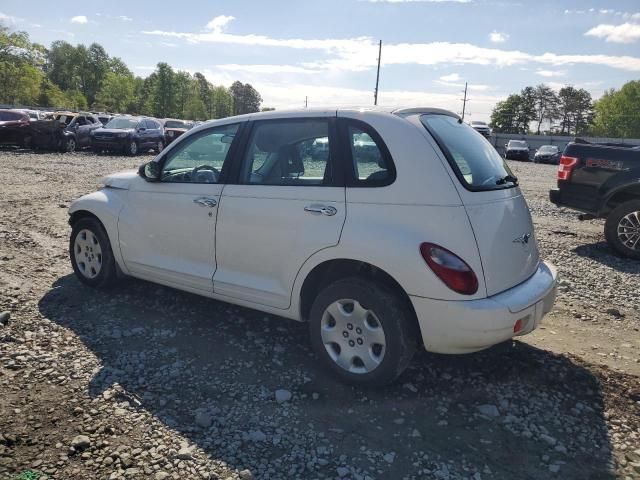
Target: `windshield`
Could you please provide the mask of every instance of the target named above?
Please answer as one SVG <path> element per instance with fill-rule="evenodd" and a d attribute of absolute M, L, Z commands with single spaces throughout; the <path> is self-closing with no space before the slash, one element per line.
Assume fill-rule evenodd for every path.
<path fill-rule="evenodd" d="M 486 124 L 485 122 L 477 121 L 473 121 L 470 123 L 474 126 L 486 126 Z"/>
<path fill-rule="evenodd" d="M 541 146 L 538 151 L 544 153 L 557 153 L 558 151 L 558 147 L 554 146 Z"/>
<path fill-rule="evenodd" d="M 135 129 L 139 121 L 138 119 L 121 117 L 116 117 L 109 121 L 105 126 L 105 128 L 114 129 Z"/>
<path fill-rule="evenodd" d="M 187 122 L 177 121 L 166 121 L 164 127 L 167 128 L 183 128 L 187 129 L 191 128 L 192 125 Z"/>
<path fill-rule="evenodd" d="M 523 148 L 527 148 L 527 146 L 526 142 L 523 141 L 511 140 L 508 143 L 508 147 L 514 147 Z"/>
<path fill-rule="evenodd" d="M 422 123 L 433 136 L 464 186 L 473 190 L 489 190 L 513 187 L 517 185 L 517 181 L 502 158 L 491 144 L 481 135 L 468 125 L 451 116 L 439 114 L 428 114 L 421 117 Z"/>

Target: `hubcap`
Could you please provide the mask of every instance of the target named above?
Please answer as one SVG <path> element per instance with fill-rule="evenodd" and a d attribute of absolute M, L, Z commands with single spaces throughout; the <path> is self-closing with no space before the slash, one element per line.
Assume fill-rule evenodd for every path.
<path fill-rule="evenodd" d="M 628 248 L 636 251 L 640 246 L 640 212 L 636 211 L 628 214 L 621 219 L 618 225 L 617 230 L 618 237 L 622 244 Z"/>
<path fill-rule="evenodd" d="M 369 373 L 377 368 L 383 360 L 386 349 L 386 337 L 381 324 L 374 312 L 362 306 L 358 301 L 351 299 L 341 299 L 328 306 L 323 315 L 321 323 L 321 335 L 324 346 L 331 359 L 342 368 L 352 373 L 361 374 Z"/>
<path fill-rule="evenodd" d="M 137 146 L 136 142 L 131 142 L 130 149 L 131 153 L 133 154 L 137 153 Z"/>
<path fill-rule="evenodd" d="M 158 153 L 162 151 L 164 147 L 163 143 L 160 140 L 157 145 L 157 151 Z"/>
<path fill-rule="evenodd" d="M 75 151 L 75 141 L 71 139 L 71 140 L 68 141 L 67 148 L 68 151 L 71 152 Z"/>
<path fill-rule="evenodd" d="M 102 253 L 99 241 L 93 232 L 87 229 L 83 229 L 77 235 L 74 242 L 74 256 L 79 270 L 85 277 L 90 279 L 94 278 L 100 273 L 102 264 Z"/>

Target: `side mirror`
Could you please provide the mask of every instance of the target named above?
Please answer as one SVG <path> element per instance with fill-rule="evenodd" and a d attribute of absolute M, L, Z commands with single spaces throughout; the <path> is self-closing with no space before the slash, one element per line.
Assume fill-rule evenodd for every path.
<path fill-rule="evenodd" d="M 154 182 L 159 180 L 161 172 L 160 167 L 158 163 L 154 161 L 147 162 L 149 163 L 144 164 L 139 167 L 138 173 L 141 177 L 150 182 Z"/>

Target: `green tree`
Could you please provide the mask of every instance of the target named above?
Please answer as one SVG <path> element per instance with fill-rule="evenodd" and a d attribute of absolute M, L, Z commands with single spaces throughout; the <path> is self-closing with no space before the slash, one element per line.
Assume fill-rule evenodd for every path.
<path fill-rule="evenodd" d="M 103 80 L 101 89 L 97 95 L 96 100 L 96 104 L 107 111 L 123 113 L 129 112 L 134 99 L 134 95 L 136 84 L 134 77 L 131 74 L 127 75 L 122 75 L 112 72 L 108 72 Z"/>
<path fill-rule="evenodd" d="M 68 100 L 64 93 L 59 87 L 50 80 L 46 78 L 44 78 L 40 87 L 39 95 L 37 101 L 37 105 L 45 107 L 62 108 L 67 106 L 66 104 Z"/>
<path fill-rule="evenodd" d="M 627 83 L 619 90 L 612 89 L 606 92 L 594 105 L 595 115 L 593 123 L 593 133 L 601 136 L 627 138 L 640 138 L 640 93 L 640 81 L 635 80 Z"/>
<path fill-rule="evenodd" d="M 175 88 L 176 82 L 175 73 L 171 67 L 166 63 L 162 62 L 157 64 L 151 97 L 151 104 L 153 115 L 159 118 L 172 117 L 176 109 L 176 92 Z"/>
<path fill-rule="evenodd" d="M 49 79 L 56 85 L 63 90 L 70 90 L 79 88 L 80 86 L 77 69 L 78 55 L 75 47 L 67 42 L 63 41 L 54 41 L 51 46 L 47 54 L 47 58 L 45 70 Z"/>
<path fill-rule="evenodd" d="M 43 75 L 40 67 L 44 61 L 43 47 L 37 44 L 31 44 L 27 32 L 10 32 L 7 27 L 0 25 L 0 101 L 6 103 L 27 105 L 36 102 L 39 94 L 39 90 Z"/>
<path fill-rule="evenodd" d="M 577 89 L 572 86 L 565 86 L 558 92 L 559 102 L 559 110 L 558 117 L 561 121 L 559 134 L 564 135 L 580 135 L 586 133 L 593 118 L 593 105 L 590 93 L 584 89 Z"/>
<path fill-rule="evenodd" d="M 523 133 L 520 131 L 519 118 L 518 118 L 522 103 L 522 98 L 517 94 L 513 94 L 508 96 L 506 100 L 498 102 L 494 108 L 491 115 L 490 126 L 498 133 Z"/>
<path fill-rule="evenodd" d="M 234 101 L 232 95 L 228 89 L 222 86 L 216 86 L 211 89 L 211 93 L 213 105 L 213 115 L 209 118 L 222 118 L 230 116 L 234 113 L 233 109 Z"/>
<path fill-rule="evenodd" d="M 537 136 L 541 134 L 541 126 L 546 120 L 550 125 L 558 116 L 559 98 L 551 88 L 543 84 L 541 84 L 535 87 L 534 92 L 535 118 L 537 125 L 536 132 Z"/>
<path fill-rule="evenodd" d="M 236 115 L 241 114 L 260 112 L 260 105 L 262 102 L 262 98 L 258 92 L 249 84 L 244 84 L 236 80 L 229 89 L 234 101 L 234 112 Z"/>

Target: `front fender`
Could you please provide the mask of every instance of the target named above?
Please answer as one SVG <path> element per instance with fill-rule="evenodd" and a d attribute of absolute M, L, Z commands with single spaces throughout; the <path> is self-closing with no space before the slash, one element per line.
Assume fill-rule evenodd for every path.
<path fill-rule="evenodd" d="M 85 212 L 98 218 L 104 227 L 110 242 L 114 258 L 123 273 L 128 274 L 127 270 L 122 257 L 119 245 L 118 226 L 118 220 L 119 214 L 124 205 L 128 191 L 123 189 L 113 188 L 104 188 L 94 192 L 83 196 L 72 202 L 69 208 L 70 221 L 80 216 Z"/>

